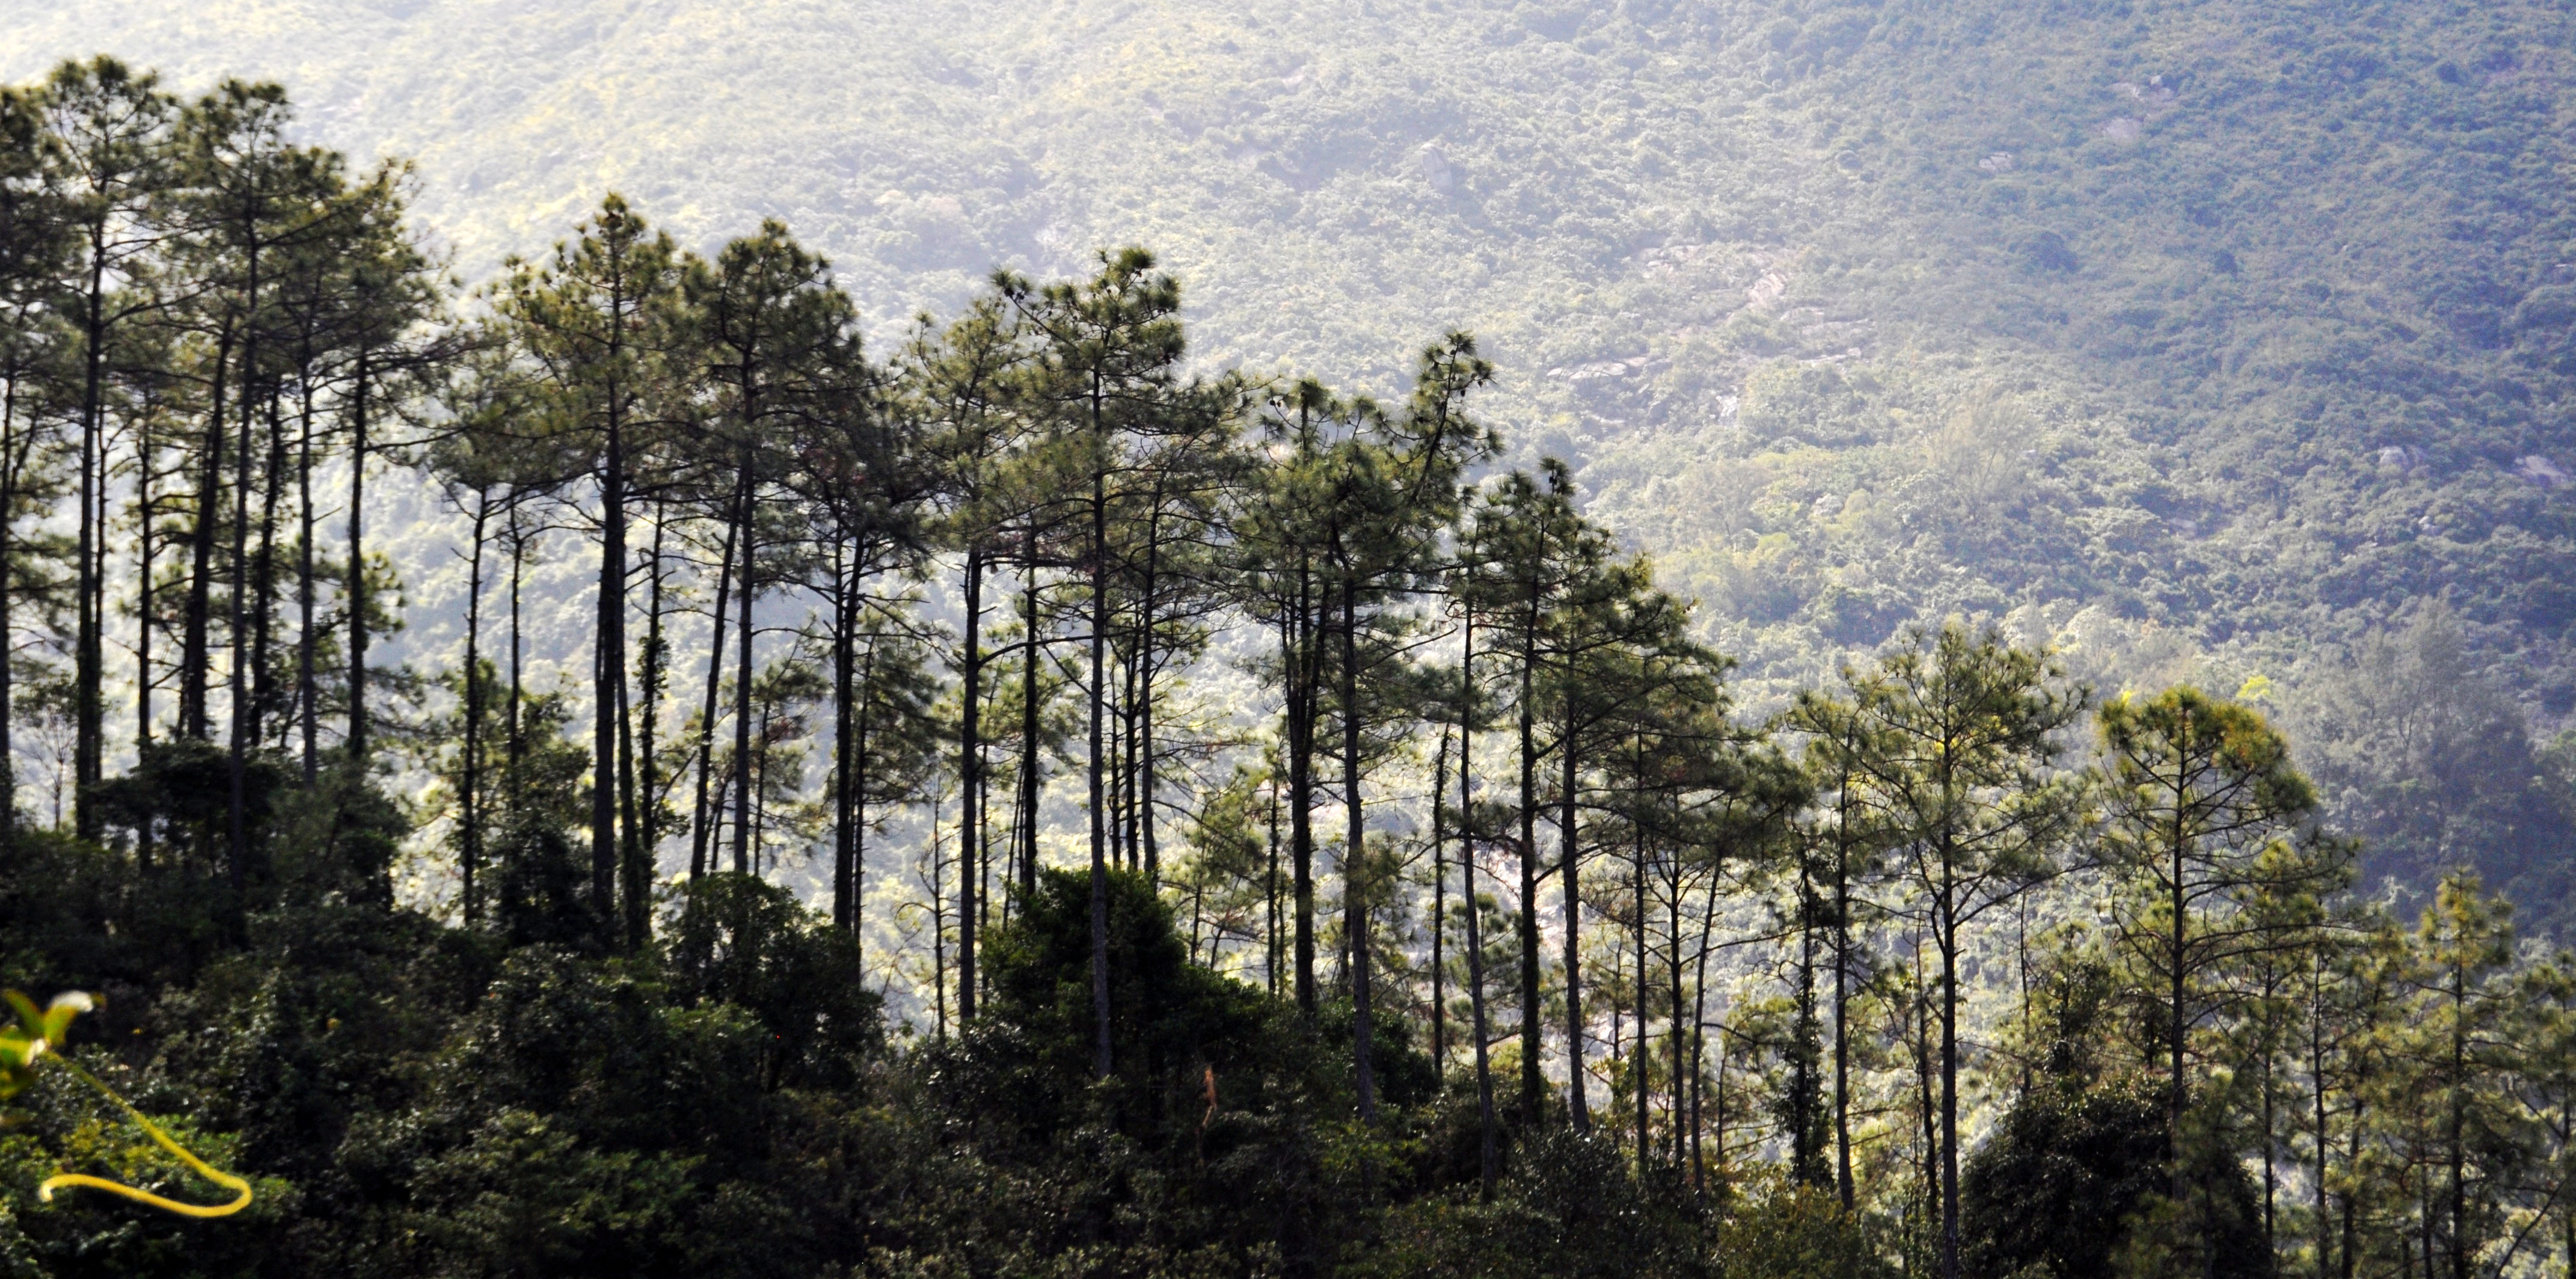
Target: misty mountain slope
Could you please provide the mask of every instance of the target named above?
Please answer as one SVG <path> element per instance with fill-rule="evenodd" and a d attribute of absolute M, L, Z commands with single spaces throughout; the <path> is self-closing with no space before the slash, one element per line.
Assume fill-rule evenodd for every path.
<path fill-rule="evenodd" d="M 1290 5 L 665 3 L 103 3 L 9 11 L 0 69 L 22 78 L 63 56 L 110 49 L 195 88 L 221 72 L 286 80 L 318 141 L 418 160 L 421 210 L 469 279 L 545 245 L 613 186 L 699 247 L 776 216 L 830 254 L 886 336 L 915 309 L 953 306 L 994 263 L 1070 272 L 1099 244 L 1147 243 L 1187 279 L 1202 356 L 1394 394 L 1412 348 L 1453 326 L 1475 330 L 1504 371 L 1488 409 L 1521 453 L 1571 456 L 1596 504 L 1691 595 L 1761 698 L 1816 679 L 1905 623 L 1956 611 L 2002 618 L 2104 687 L 2266 677 L 2344 806 L 2396 870 L 2470 857 L 2501 879 L 2551 874 L 2568 820 L 2552 756 L 2523 749 L 2429 807 L 2482 814 L 2456 823 L 2380 797 L 2409 765 L 2576 705 L 2576 523 L 2570 523 L 2576 326 L 2576 19 L 2563 3 L 1483 4 L 1385 0 Z M 2355 697 L 2376 660 L 2501 710 L 2437 724 Z"/>

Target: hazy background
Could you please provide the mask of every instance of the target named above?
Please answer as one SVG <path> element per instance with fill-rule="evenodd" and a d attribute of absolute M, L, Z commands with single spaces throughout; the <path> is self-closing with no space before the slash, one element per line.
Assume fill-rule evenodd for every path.
<path fill-rule="evenodd" d="M 2576 494 L 2568 389 L 2576 370 L 2576 24 L 2565 5 L 2500 3 L 1464 3 L 921 3 L 86 0 L 0 4 L 0 75 L 25 79 L 64 57 L 111 51 L 195 93 L 223 74 L 285 82 L 315 143 L 417 162 L 417 213 L 469 283 L 548 245 L 613 188 L 700 249 L 776 216 L 832 257 L 883 337 L 960 300 L 993 265 L 1072 273 L 1098 245 L 1147 244 L 1186 279 L 1199 358 L 1395 395 L 1412 350 L 1449 328 L 1473 329 L 1504 372 L 1487 408 L 1520 456 L 1574 460 L 1593 505 L 1702 602 L 1707 634 L 1744 661 L 1749 700 L 1764 706 L 1915 620 L 1984 615 L 2060 647 L 2103 690 L 2186 679 L 2267 698 L 2386 874 L 2473 862 L 2546 923 L 2563 912 L 2576 785 L 2559 728 L 2576 702 Z M 455 576 L 432 495 L 411 491 L 391 522 L 418 618 L 409 651 L 438 648 Z M 577 616 L 577 565 L 544 586 Z"/>

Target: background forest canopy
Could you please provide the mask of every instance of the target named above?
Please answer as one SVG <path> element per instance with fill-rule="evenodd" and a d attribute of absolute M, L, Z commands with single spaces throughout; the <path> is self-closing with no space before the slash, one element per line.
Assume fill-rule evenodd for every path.
<path fill-rule="evenodd" d="M 108 995 L 87 1060 L 262 1181 L 249 1225 L 195 1233 L 93 1202 L 32 1203 L 33 1170 L 84 1162 L 175 1191 L 185 1179 L 66 1091 L 38 1091 L 0 1145 L 0 1262 L 34 1273 L 1444 1273 L 2437 1274 L 2531 1274 L 2576 1259 L 2568 1143 L 2576 1098 L 2576 977 L 2512 930 L 2470 863 L 2561 829 L 2566 787 L 2444 606 L 2357 646 L 2359 678 L 2314 694 L 2333 794 L 2296 766 L 2266 678 L 2098 691 L 2054 648 L 2048 609 L 1853 605 L 1854 658 L 1830 678 L 1741 698 L 1733 661 L 1548 453 L 1519 465 L 1485 415 L 1499 373 L 1464 332 L 1421 348 L 1400 401 L 1192 364 L 1175 279 L 1134 248 L 1052 282 L 1000 270 L 956 307 L 863 350 L 860 307 L 782 222 L 693 254 L 612 195 L 554 247 L 468 291 L 444 276 L 407 215 L 413 175 L 294 142 L 282 89 L 230 80 L 193 99 L 102 58 L 0 96 L 0 627 L 14 642 L 0 685 L 0 775 L 8 981 Z M 465 534 L 457 659 L 370 665 L 403 624 L 402 586 L 370 521 L 433 492 Z M 2027 431 L 2029 403 L 1989 392 L 1958 398 L 1930 442 L 1959 515 L 1909 543 L 1929 563 L 2026 492 L 1995 443 Z M 578 563 L 590 676 L 565 689 L 527 680 L 532 565 Z M 1766 369 L 1732 407 L 1827 434 L 1866 376 L 1795 363 Z M 2342 814 L 2409 838 L 2431 892 L 2362 888 Z M 1806 514 L 1876 539 L 1930 516 L 1855 492 Z M 1763 533 L 1725 563 L 1747 591 L 1795 576 Z M 2462 825 L 2452 775 L 2484 760 L 2522 772 L 2467 784 L 2501 834 Z M 1790 438 L 1726 474 L 1760 477 L 1811 446 Z M 2387 732 L 2424 776 L 2370 774 Z"/>

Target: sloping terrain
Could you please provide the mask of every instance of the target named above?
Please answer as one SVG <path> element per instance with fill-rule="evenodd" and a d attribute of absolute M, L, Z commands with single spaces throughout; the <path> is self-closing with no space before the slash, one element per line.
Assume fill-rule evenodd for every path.
<path fill-rule="evenodd" d="M 2576 17 L 2565 4 L 2199 2 L 1549 5 L 1402 0 L 840 4 L 786 0 L 439 0 L 18 3 L 0 6 L 0 74 L 22 79 L 61 57 L 110 50 L 193 89 L 224 73 L 286 81 L 319 142 L 418 161 L 420 210 L 469 280 L 550 242 L 611 187 L 701 246 L 777 216 L 832 256 L 883 330 L 959 300 L 994 263 L 1066 272 L 1098 244 L 1147 243 L 1187 278 L 1203 356 L 1390 393 L 1411 349 L 1449 327 L 1475 330 L 1506 374 L 1490 409 L 1520 451 L 1574 458 L 1597 509 L 1655 556 L 1764 697 L 1815 679 L 1908 621 L 1959 611 L 2001 617 L 2107 689 L 2187 677 L 2272 700 L 2389 872 L 2471 859 L 2553 917 L 2571 805 L 2562 752 L 2530 743 L 2576 704 L 2576 422 Z"/>

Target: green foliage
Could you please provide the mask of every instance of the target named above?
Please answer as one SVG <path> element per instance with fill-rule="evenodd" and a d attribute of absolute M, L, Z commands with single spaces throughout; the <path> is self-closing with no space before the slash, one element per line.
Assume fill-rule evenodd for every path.
<path fill-rule="evenodd" d="M 0 630 L 66 630 L 49 615 L 74 596 L 68 679 L 34 669 L 4 710 L 69 738 L 64 831 L 0 804 L 0 925 L 11 972 L 96 977 L 122 1018 L 87 1050 L 276 1185 L 259 1197 L 257 1246 L 136 1231 L 87 1205 L 0 1203 L 0 1262 L 158 1274 L 1876 1274 L 1928 1244 L 1969 1163 L 1972 1265 L 1995 1272 L 2260 1274 L 2311 1227 L 2319 1274 L 2439 1244 L 2458 1275 L 2562 1214 L 2570 1103 L 2509 932 L 2472 878 L 2447 878 L 2409 934 L 2365 904 L 2321 898 L 2345 846 L 2309 826 L 2336 814 L 2380 837 L 2385 865 L 2425 878 L 2462 861 L 2525 889 L 2576 814 L 2562 761 L 2528 741 L 2566 684 L 2556 638 L 2575 526 L 2553 493 L 2569 368 L 2560 87 L 2538 51 L 2565 43 L 2563 14 L 2512 4 L 2479 15 L 2369 5 L 2284 16 L 2220 1 L 1897 13 L 1790 2 L 1587 10 L 1344 5 L 1292 17 L 1080 3 L 1042 20 L 869 16 L 867 58 L 794 48 L 715 113 L 695 94 L 618 99 L 621 127 L 754 128 L 733 108 L 826 65 L 830 83 L 905 87 L 863 137 L 792 154 L 801 177 L 721 200 L 637 185 L 694 240 L 722 210 L 795 206 L 847 290 L 781 222 L 698 257 L 610 194 L 540 266 L 513 259 L 483 297 L 491 322 L 446 330 L 397 167 L 292 142 L 287 98 L 226 80 L 186 106 L 108 61 L 0 99 Z M 428 459 L 477 516 L 501 499 L 512 599 L 509 711 L 457 768 L 469 866 L 489 852 L 495 908 L 460 928 L 394 894 L 410 814 L 376 783 L 384 745 L 436 747 L 381 707 L 372 736 L 364 642 L 396 621 L 365 545 L 315 565 L 310 466 L 289 444 L 370 423 L 462 429 Z M 938 997 L 961 1027 L 899 1054 L 859 950 L 869 817 L 930 796 L 987 816 L 989 777 L 942 786 L 951 723 L 938 696 L 948 563 L 954 549 L 1014 596 L 1026 683 L 989 708 L 1012 727 L 956 727 L 959 761 L 1013 733 L 1029 766 L 1011 857 L 1020 891 L 976 899 L 995 839 L 933 855 Z M 1517 754 L 1518 793 L 1467 800 L 1467 856 L 1518 855 L 1516 914 L 1480 954 L 1518 970 L 1518 1042 L 1475 1045 L 1476 1074 L 1419 1052 L 1418 810 L 1425 716 L 1516 721 L 1461 765 L 1460 789 Z M 1272 750 L 1285 773 L 1297 997 L 1292 1007 L 1199 961 L 1207 874 L 1241 881 L 1258 855 L 1243 786 L 1164 876 L 1156 823 L 1204 798 L 1198 767 Z M 90 549 L 119 529 L 121 483 L 161 541 L 136 639 L 171 638 L 179 713 L 106 778 L 100 621 L 109 591 Z M 597 541 L 595 659 L 564 700 L 518 687 L 522 502 Z M 2079 759 L 2077 725 L 2107 685 L 2225 679 L 2320 731 L 2313 790 L 2251 708 L 2175 687 L 2101 717 L 2101 754 Z M 1041 283 L 1011 270 L 885 368 L 870 366 L 862 306 L 965 297 L 972 273 L 1018 255 L 1082 273 Z M 1389 354 L 1434 330 L 1403 407 L 1253 375 L 1192 376 L 1188 353 L 1287 359 L 1360 385 L 1404 373 Z M 1092 877 L 1042 870 L 1042 751 L 1087 772 Z M 1279 632 L 1270 688 L 1206 722 L 1175 725 L 1173 691 Z M 1807 696 L 1775 740 L 1737 721 L 1714 636 L 1743 654 L 1758 702 L 1847 660 L 1845 697 Z M 734 646 L 710 627 L 704 702 L 656 742 L 676 648 L 667 624 L 706 594 Z M 42 1143 L 131 1177 L 168 1171 L 69 1109 L 40 1114 Z M 1161 236 L 1214 322 L 1185 334 L 1180 276 L 1144 249 L 1067 257 L 1089 227 Z M 829 922 L 760 878 L 836 841 Z M 690 882 L 658 903 L 676 784 L 695 763 Z M 761 51 L 838 18 L 754 4 L 724 15 Z M 1343 924 L 1318 929 L 1315 820 L 1334 806 Z M 1587 1124 L 1600 1032 L 1635 1118 Z M 776 612 L 821 598 L 830 621 L 754 659 Z M 1479 626 L 1484 666 L 1443 670 L 1453 617 Z M 67 322 L 88 356 L 116 351 L 112 378 L 75 378 Z M 1544 944 L 1542 887 L 1562 889 L 1562 957 Z M 807 743 L 834 744 L 832 783 L 814 796 Z M 1500 1117 L 1487 1050 L 1522 1082 Z M 1857 1117 L 1858 1175 L 1828 1173 Z M 2310 1183 L 2315 1207 L 2280 1213 L 2282 1186 Z"/>
<path fill-rule="evenodd" d="M 2169 1199 L 2171 1149 L 2163 1101 L 2155 1089 L 2119 1083 L 2054 1077 L 2022 1095 L 1962 1171 L 1963 1263 L 1971 1275 L 2001 1279 L 2032 1273 L 2074 1279 L 2120 1275 L 2213 1274 L 2238 1279 L 2258 1279 L 2273 1272 L 2262 1233 L 2260 1195 L 2233 1156 L 2209 1147 L 2192 1156 L 2181 1183 L 2185 1188 L 2181 1207 Z"/>
<path fill-rule="evenodd" d="M 1098 1111 L 1123 1131 L 1152 1134 L 1156 1146 L 1201 1133 L 1222 1110 L 1257 1110 L 1279 1103 L 1278 1089 L 1292 1087 L 1302 1054 L 1285 1052 L 1277 1007 L 1259 992 L 1189 962 L 1185 944 L 1172 928 L 1171 909 L 1134 874 L 1118 870 L 1108 878 L 1112 1087 L 1097 1094 L 1091 1078 L 1092 1032 L 1090 881 L 1079 872 L 1048 870 L 1041 874 L 1040 892 L 1013 921 L 986 936 L 994 1027 L 970 1048 L 972 1056 L 1003 1074 L 987 1082 L 996 1111 L 1042 1131 Z"/>
<path fill-rule="evenodd" d="M 821 928 L 787 890 L 746 876 L 715 874 L 682 888 L 664 937 L 675 997 L 692 1005 L 729 1004 L 751 1013 L 771 1035 L 760 1077 L 768 1087 L 845 1088 L 853 1086 L 867 1062 L 882 1050 L 878 998 L 867 990 L 856 938 L 846 931 Z"/>

